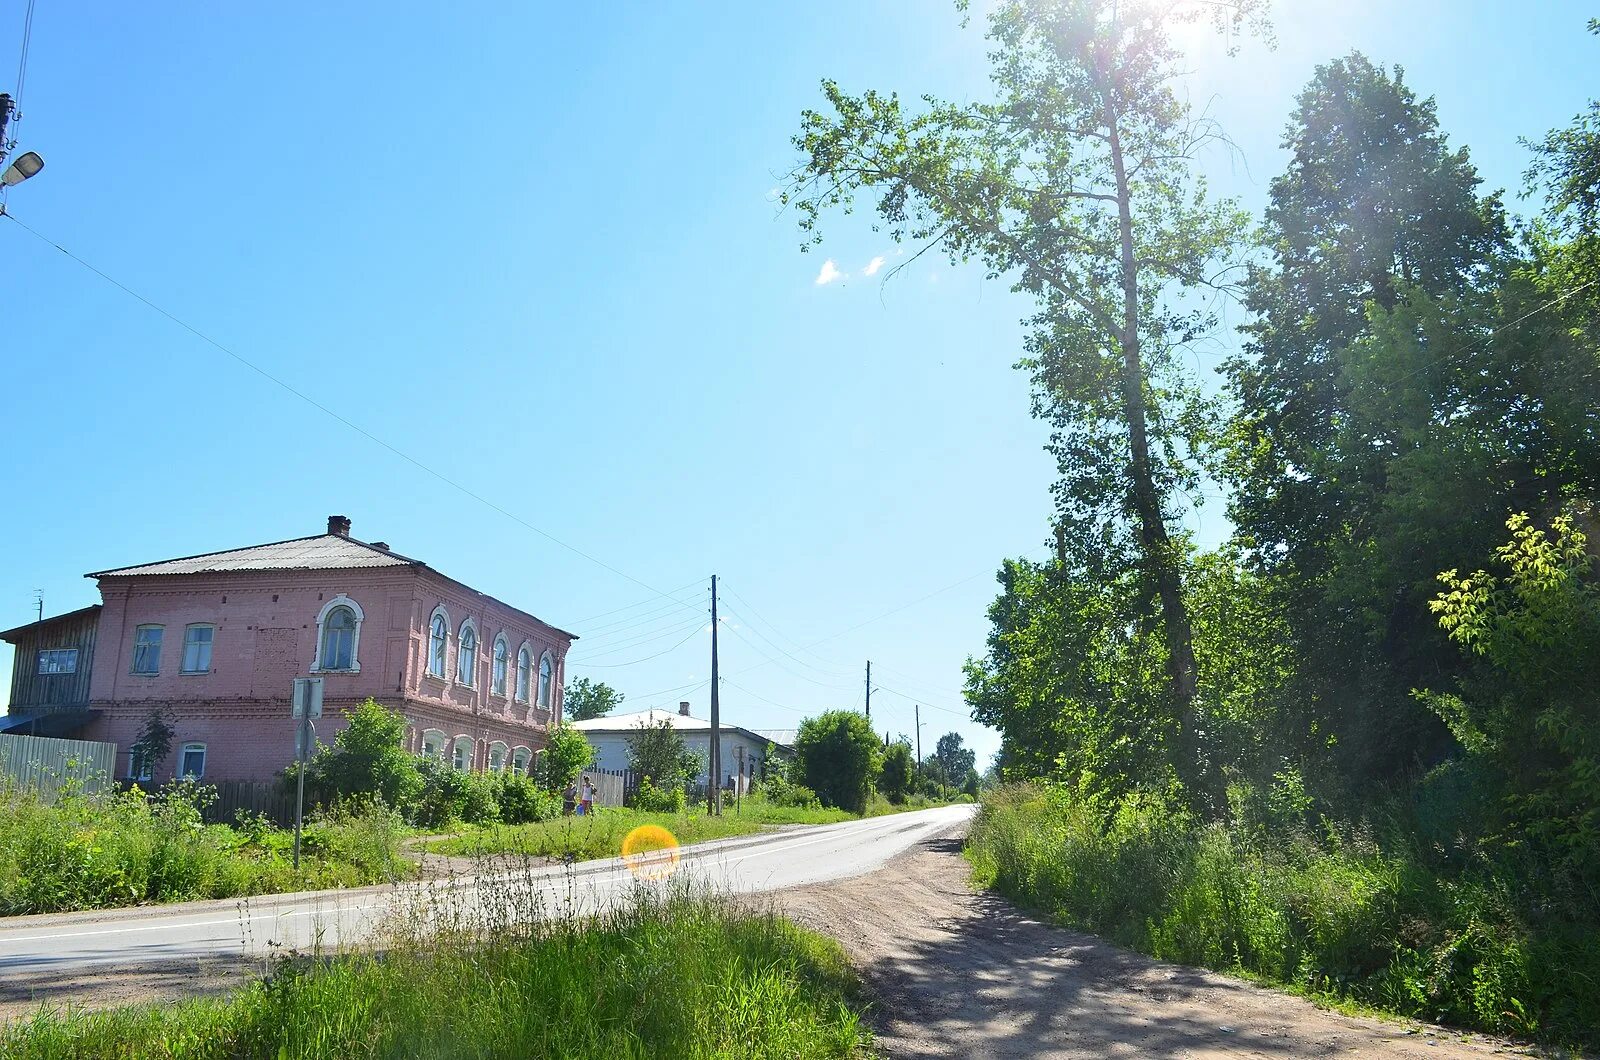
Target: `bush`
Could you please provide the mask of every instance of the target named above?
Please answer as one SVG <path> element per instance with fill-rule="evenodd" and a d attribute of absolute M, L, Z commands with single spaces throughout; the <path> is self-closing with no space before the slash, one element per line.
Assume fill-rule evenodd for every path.
<path fill-rule="evenodd" d="M 905 801 L 912 788 L 914 764 L 910 746 L 902 741 L 891 745 L 884 753 L 882 770 L 877 781 L 878 791 L 892 803 L 899 805 Z"/>
<path fill-rule="evenodd" d="M 685 791 L 681 784 L 669 787 L 658 787 L 653 784 L 650 777 L 644 776 L 633 799 L 633 808 L 645 812 L 684 813 L 688 804 Z"/>
<path fill-rule="evenodd" d="M 626 736 L 628 768 L 644 777 L 651 778 L 656 788 L 661 790 L 674 789 L 683 790 L 691 778 L 699 772 L 701 764 L 700 757 L 688 748 L 681 733 L 667 719 L 653 725 L 639 724 Z"/>
<path fill-rule="evenodd" d="M 456 770 L 449 764 L 437 759 L 425 758 L 418 761 L 425 784 L 413 810 L 413 820 L 422 827 L 445 827 L 456 822 L 476 824 L 491 823 L 500 819 L 500 809 L 496 797 L 497 775 Z"/>
<path fill-rule="evenodd" d="M 499 819 L 506 824 L 531 823 L 551 819 L 560 815 L 562 806 L 561 798 L 543 790 L 530 778 L 509 772 L 494 775 L 494 796 L 499 808 Z"/>
<path fill-rule="evenodd" d="M 583 769 L 587 768 L 594 760 L 594 750 L 580 730 L 563 725 L 549 731 L 548 746 L 538 760 L 538 774 L 534 779 L 548 791 L 560 792 L 577 780 Z"/>
<path fill-rule="evenodd" d="M 416 756 L 402 746 L 407 723 L 404 717 L 370 698 L 348 713 L 348 726 L 338 733 L 332 748 L 320 747 L 308 768 L 307 781 L 321 801 L 376 795 L 391 807 L 407 810 L 421 792 L 425 783 Z"/>
<path fill-rule="evenodd" d="M 784 775 L 774 774 L 762 782 L 760 790 L 770 804 L 781 807 L 805 809 L 821 809 L 823 804 L 812 789 L 801 784 L 796 783 Z"/>
<path fill-rule="evenodd" d="M 850 711 L 831 711 L 802 721 L 795 748 L 801 781 L 815 792 L 825 806 L 842 808 L 857 813 L 863 812 L 882 764 L 883 748 L 865 715 Z"/>

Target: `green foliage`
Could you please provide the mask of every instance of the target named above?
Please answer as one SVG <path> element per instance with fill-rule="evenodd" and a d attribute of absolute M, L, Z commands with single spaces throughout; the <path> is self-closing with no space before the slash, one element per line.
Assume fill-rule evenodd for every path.
<path fill-rule="evenodd" d="M 202 808 L 215 799 L 215 790 L 188 781 L 171 784 L 152 796 L 135 789 L 101 795 L 73 794 L 47 805 L 29 793 L 0 789 L 0 915 L 54 912 L 376 883 L 405 876 L 410 870 L 399 854 L 400 822 L 394 813 L 379 805 L 313 816 L 306 829 L 306 856 L 298 876 L 291 867 L 291 834 L 256 818 L 245 818 L 239 828 L 203 824 Z"/>
<path fill-rule="evenodd" d="M 459 770 L 438 758 L 424 757 L 418 763 L 423 780 L 423 788 L 412 808 L 412 818 L 422 827 L 439 828 L 458 822 L 481 824 L 500 820 L 500 809 L 497 799 L 497 789 L 501 783 L 497 775 Z"/>
<path fill-rule="evenodd" d="M 548 790 L 560 792 L 577 780 L 583 769 L 587 768 L 594 760 L 594 750 L 580 730 L 564 726 L 549 729 L 547 749 L 539 756 L 539 775 L 536 779 Z"/>
<path fill-rule="evenodd" d="M 572 721 L 585 721 L 606 716 L 616 709 L 625 699 L 623 695 L 603 682 L 593 682 L 587 678 L 579 678 L 565 685 L 563 693 L 563 706 L 568 719 Z"/>
<path fill-rule="evenodd" d="M 780 918 L 677 897 L 594 918 L 548 920 L 530 917 L 513 931 L 429 940 L 383 954 L 284 962 L 271 977 L 227 997 L 72 1014 L 50 1009 L 0 1031 L 0 1053 L 18 1060 L 159 1056 L 179 1060 L 248 1056 L 334 1060 L 345 1057 L 488 1056 L 565 1057 L 737 1057 L 743 1060 L 867 1057 L 869 1043 L 858 985 L 839 945 Z M 463 997 L 494 999 L 465 1015 L 459 1009 Z"/>
<path fill-rule="evenodd" d="M 815 792 L 824 805 L 859 813 L 863 811 L 882 766 L 883 747 L 868 718 L 854 711 L 831 711 L 802 721 L 795 748 L 798 769 L 804 784 Z"/>
<path fill-rule="evenodd" d="M 1376 827 L 1308 829 L 1288 818 L 1264 819 L 1249 809 L 1271 801 L 1236 789 L 1234 822 L 1205 824 L 1180 804 L 1141 793 L 1110 804 L 1086 802 L 1062 787 L 1010 786 L 986 793 L 967 848 L 977 876 L 983 883 L 1065 922 L 1165 959 L 1260 975 L 1302 991 L 1498 1033 L 1534 1035 L 1559 1043 L 1600 1043 L 1600 954 L 1581 940 L 1592 936 L 1581 923 L 1549 914 L 1531 918 L 1517 906 L 1527 867 L 1519 861 L 1474 859 L 1453 868 L 1412 838 L 1417 828 L 1412 809 L 1393 805 Z"/>
<path fill-rule="evenodd" d="M 553 819 L 561 814 L 562 801 L 559 796 L 543 790 L 534 779 L 507 771 L 493 775 L 493 798 L 499 812 L 499 820 L 514 825 Z"/>
<path fill-rule="evenodd" d="M 1422 697 L 1438 712 L 1467 753 L 1468 761 L 1485 770 L 1504 793 L 1502 810 L 1485 824 L 1509 844 L 1532 839 L 1550 848 L 1581 891 L 1600 896 L 1600 570 L 1572 516 L 1557 516 L 1548 534 L 1524 515 L 1516 515 L 1507 522 L 1513 538 L 1496 552 L 1508 573 L 1503 580 L 1481 570 L 1461 578 L 1454 570 L 1439 575 L 1446 588 L 1431 604 L 1451 639 L 1483 662 L 1465 681 L 1460 694 L 1433 694 Z M 1600 897 L 1590 904 L 1600 921 Z"/>
<path fill-rule="evenodd" d="M 404 810 L 409 808 L 422 792 L 424 784 L 417 757 L 403 747 L 407 724 L 406 719 L 370 698 L 348 713 L 348 725 L 336 736 L 333 748 L 320 746 L 307 771 L 307 781 L 323 799 L 342 799 L 367 795 L 379 797 L 389 806 Z"/>
<path fill-rule="evenodd" d="M 132 755 L 131 770 L 133 776 L 137 777 L 148 771 L 152 779 L 169 755 L 175 733 L 167 709 L 157 705 L 148 711 L 142 724 L 139 735 L 131 748 Z"/>
<path fill-rule="evenodd" d="M 642 721 L 626 737 L 628 768 L 650 780 L 655 788 L 668 792 L 674 790 L 683 791 L 689 781 L 698 774 L 701 767 L 701 758 L 688 748 L 681 733 L 666 719 L 650 725 Z"/>
<path fill-rule="evenodd" d="M 911 793 L 913 782 L 913 772 L 915 765 L 910 744 L 903 740 L 891 744 L 884 753 L 882 768 L 877 781 L 877 790 L 893 804 L 903 803 Z"/>
<path fill-rule="evenodd" d="M 773 806 L 803 809 L 822 809 L 822 804 L 815 791 L 803 784 L 795 782 L 786 775 L 771 775 L 761 783 L 761 793 Z"/>
<path fill-rule="evenodd" d="M 963 746 L 964 741 L 959 733 L 951 732 L 939 737 L 934 752 L 926 764 L 938 782 L 945 787 L 956 788 L 965 784 L 968 774 L 974 771 L 977 752 Z"/>
<path fill-rule="evenodd" d="M 632 804 L 634 808 L 642 812 L 671 813 L 683 813 L 687 806 L 687 796 L 683 784 L 657 787 L 647 775 L 642 777 Z"/>

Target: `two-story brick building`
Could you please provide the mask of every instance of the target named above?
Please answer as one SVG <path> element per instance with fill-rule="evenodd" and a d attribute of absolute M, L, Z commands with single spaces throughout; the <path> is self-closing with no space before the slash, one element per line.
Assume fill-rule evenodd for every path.
<path fill-rule="evenodd" d="M 289 700 L 294 677 L 323 677 L 325 713 L 317 737 L 327 743 L 343 724 L 343 710 L 372 697 L 405 715 L 410 749 L 443 756 L 461 769 L 526 769 L 560 716 L 564 661 L 574 635 L 444 575 L 421 561 L 351 537 L 349 519 L 332 516 L 325 534 L 93 573 L 103 604 L 1 633 L 16 649 L 10 714 L 0 720 L 0 730 L 116 742 L 120 774 L 164 779 L 189 773 L 212 780 L 270 778 L 292 761 L 294 741 Z M 164 709 L 174 728 L 173 753 L 165 763 L 136 762 L 130 750 L 152 708 Z"/>

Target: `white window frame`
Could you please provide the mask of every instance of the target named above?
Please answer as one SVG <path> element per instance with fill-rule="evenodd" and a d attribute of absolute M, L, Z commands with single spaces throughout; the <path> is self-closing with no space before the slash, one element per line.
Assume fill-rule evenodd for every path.
<path fill-rule="evenodd" d="M 77 647 L 38 648 L 36 659 L 36 676 L 47 676 L 76 674 L 79 651 Z M 64 669 L 58 668 L 44 669 L 44 659 L 47 655 L 51 656 L 64 655 L 69 656 L 69 665 Z"/>
<path fill-rule="evenodd" d="M 450 763 L 455 770 L 468 772 L 472 771 L 475 764 L 476 751 L 475 740 L 468 734 L 458 734 L 451 742 L 451 752 Z M 467 751 L 467 761 L 465 766 L 460 765 L 461 753 L 463 746 Z"/>
<path fill-rule="evenodd" d="M 149 755 L 136 746 L 129 753 L 129 762 L 128 779 L 138 782 L 150 782 L 153 778 L 153 764 Z"/>
<path fill-rule="evenodd" d="M 450 742 L 445 732 L 435 728 L 423 729 L 421 755 L 443 759 Z"/>
<path fill-rule="evenodd" d="M 541 709 L 550 710 L 553 699 L 554 668 L 554 660 L 552 654 L 548 651 L 541 653 L 539 670 L 537 700 L 537 706 Z"/>
<path fill-rule="evenodd" d="M 457 635 L 457 665 L 456 682 L 464 687 L 474 688 L 476 677 L 476 663 L 479 650 L 479 636 L 475 622 L 470 616 L 463 620 Z M 471 668 L 465 671 L 465 679 L 463 679 L 462 655 L 470 655 Z M 467 646 L 467 635 L 469 631 L 472 635 L 470 651 Z"/>
<path fill-rule="evenodd" d="M 503 631 L 496 636 L 493 643 L 491 667 L 491 694 L 503 697 L 507 695 L 507 680 L 509 660 L 509 648 L 506 636 Z"/>
<path fill-rule="evenodd" d="M 509 764 L 512 771 L 521 776 L 530 776 L 533 757 L 532 749 L 521 744 L 511 749 Z"/>
<path fill-rule="evenodd" d="M 215 643 L 216 625 L 208 622 L 188 623 L 184 628 L 184 634 L 180 666 L 180 675 L 198 675 L 210 673 L 211 665 Z M 190 668 L 189 660 L 192 633 L 202 629 L 209 630 L 210 639 L 204 642 L 194 641 L 195 646 L 204 644 L 204 665 Z"/>
<path fill-rule="evenodd" d="M 189 742 L 183 744 L 180 750 L 177 768 L 177 776 L 179 780 L 190 776 L 195 780 L 204 779 L 207 756 L 207 749 L 205 744 L 201 742 Z M 201 759 L 198 772 L 191 774 L 185 772 L 185 768 L 189 755 L 197 751 Z"/>
<path fill-rule="evenodd" d="M 142 676 L 152 676 L 159 675 L 162 649 L 164 645 L 164 624 L 145 623 L 136 625 L 130 665 L 130 674 Z M 140 656 L 140 634 L 151 630 L 157 631 L 154 647 L 154 668 L 146 670 L 137 669 Z"/>
<path fill-rule="evenodd" d="M 506 770 L 509 764 L 509 756 L 510 748 L 504 741 L 496 741 L 490 742 L 488 752 L 488 767 L 491 772 L 502 772 Z"/>
<path fill-rule="evenodd" d="M 314 655 L 311 673 L 328 672 L 359 673 L 361 669 L 359 659 L 359 638 L 364 619 L 364 611 L 356 601 L 345 594 L 341 593 L 326 602 L 318 614 L 316 622 L 317 633 L 314 648 Z M 326 622 L 335 609 L 341 607 L 348 609 L 354 617 L 351 648 L 351 665 L 347 668 L 332 668 L 323 666 L 323 653 L 325 646 Z"/>
<path fill-rule="evenodd" d="M 449 615 L 442 602 L 431 613 L 427 629 L 427 661 L 425 670 L 428 675 L 443 680 L 448 679 L 448 649 L 451 629 Z M 434 650 L 435 630 L 438 629 L 439 650 L 437 654 L 438 669 L 433 668 L 436 658 Z"/>
<path fill-rule="evenodd" d="M 534 672 L 533 652 L 531 643 L 524 641 L 518 650 L 517 669 L 517 683 L 514 696 L 515 701 L 523 703 L 529 703 L 532 695 Z M 526 667 L 523 666 L 526 659 Z"/>

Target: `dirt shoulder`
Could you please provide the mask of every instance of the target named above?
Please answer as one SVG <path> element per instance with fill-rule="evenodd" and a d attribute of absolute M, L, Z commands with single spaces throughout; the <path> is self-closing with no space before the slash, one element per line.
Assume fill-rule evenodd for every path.
<path fill-rule="evenodd" d="M 1510 1044 L 1421 1025 L 1356 1018 L 1317 1009 L 1309 1002 L 1214 973 L 1163 963 L 1079 933 L 1050 926 L 993 895 L 972 889 L 958 834 L 923 843 L 879 871 L 849 880 L 788 891 L 771 897 L 773 907 L 843 943 L 878 1001 L 873 1019 L 882 1049 L 891 1057 L 1009 1058 L 1194 1057 L 1474 1058 L 1523 1052 Z"/>

